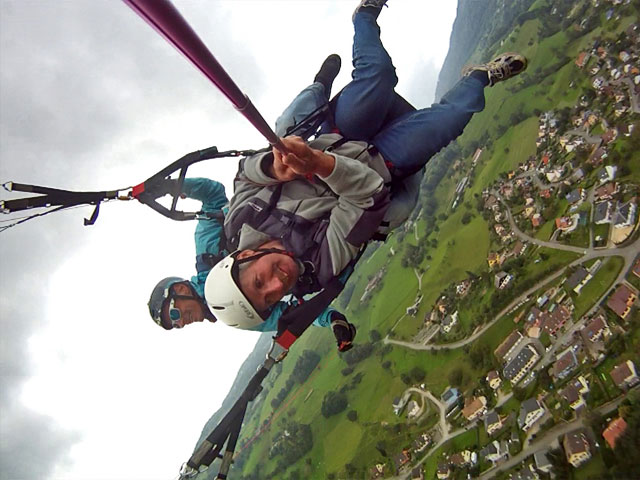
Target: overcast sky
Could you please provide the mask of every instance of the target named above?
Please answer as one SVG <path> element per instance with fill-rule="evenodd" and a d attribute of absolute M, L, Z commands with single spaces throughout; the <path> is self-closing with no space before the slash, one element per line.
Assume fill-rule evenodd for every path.
<path fill-rule="evenodd" d="M 234 330 L 223 325 L 200 324 L 169 333 L 152 324 L 146 305 L 151 288 L 166 275 L 192 276 L 194 266 L 193 223 L 174 222 L 133 201 L 104 204 L 96 225 L 84 228 L 82 219 L 91 215 L 91 208 L 75 209 L 30 221 L 0 234 L 0 480 L 61 479 L 171 479 L 189 457 L 205 421 L 220 406 L 239 366 L 253 347 L 258 334 Z M 122 2 L 101 0 L 0 0 L 0 182 L 13 181 L 79 190 L 124 188 L 139 183 L 181 155 L 213 145 L 221 149 L 262 147 L 266 143 L 201 74 Z M 333 90 L 346 85 L 350 76 L 351 14 L 358 0 L 174 0 L 179 9 L 221 63 L 271 124 L 295 94 L 310 82 L 324 58 L 334 52 L 342 55 L 343 67 Z M 397 90 L 417 107 L 432 103 L 438 71 L 446 55 L 456 1 L 392 0 L 380 17 L 383 39 L 401 78 Z M 193 173 L 223 181 L 230 195 L 235 161 L 214 159 Z M 0 198 L 13 198 L 4 191 Z"/>

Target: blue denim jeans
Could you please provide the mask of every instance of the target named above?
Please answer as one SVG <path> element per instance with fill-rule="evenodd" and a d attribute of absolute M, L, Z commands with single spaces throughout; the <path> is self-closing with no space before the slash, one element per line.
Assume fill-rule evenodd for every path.
<path fill-rule="evenodd" d="M 387 161 L 397 169 L 396 173 L 403 176 L 420 170 L 432 156 L 460 135 L 474 113 L 484 109 L 484 84 L 471 76 L 463 78 L 437 103 L 428 108 L 408 112 L 390 119 L 388 113 L 393 110 L 397 96 L 394 91 L 397 79 L 391 58 L 382 45 L 380 38 L 380 30 L 374 17 L 366 12 L 359 12 L 354 19 L 353 67 L 352 80 L 343 90 L 336 101 L 335 123 L 342 135 L 349 139 L 367 141 L 375 146 Z M 282 134 L 295 118 L 299 119 L 327 101 L 323 85 L 315 83 L 301 92 L 278 120 L 276 133 Z"/>

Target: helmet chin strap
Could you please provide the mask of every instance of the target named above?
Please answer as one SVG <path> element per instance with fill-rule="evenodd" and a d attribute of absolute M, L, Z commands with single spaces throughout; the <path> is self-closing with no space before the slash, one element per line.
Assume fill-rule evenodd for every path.
<path fill-rule="evenodd" d="M 215 317 L 211 312 L 204 298 L 199 295 L 189 281 L 185 281 L 183 282 L 179 282 L 186 285 L 190 289 L 191 295 L 181 295 L 173 293 L 173 286 L 172 284 L 170 294 L 166 301 L 172 298 L 176 299 L 195 300 L 201 304 L 203 312 L 204 318 L 209 321 L 213 323 L 217 321 Z"/>
<path fill-rule="evenodd" d="M 301 274 L 303 273 L 305 268 L 300 260 L 296 258 L 293 252 L 282 249 L 276 248 L 259 248 L 255 250 L 256 254 L 242 259 L 236 260 L 236 264 L 239 265 L 251 261 L 256 260 L 265 255 L 273 253 L 279 254 L 287 256 L 291 258 L 295 261 L 299 268 Z"/>

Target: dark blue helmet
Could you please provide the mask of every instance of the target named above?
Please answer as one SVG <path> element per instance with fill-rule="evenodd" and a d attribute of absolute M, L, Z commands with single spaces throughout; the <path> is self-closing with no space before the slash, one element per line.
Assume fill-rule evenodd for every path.
<path fill-rule="evenodd" d="M 168 330 L 172 329 L 171 322 L 163 321 L 162 316 L 162 312 L 165 302 L 170 296 L 170 288 L 173 284 L 186 281 L 182 278 L 173 276 L 171 277 L 167 277 L 163 279 L 156 285 L 151 294 L 148 304 L 150 314 L 156 324 Z"/>

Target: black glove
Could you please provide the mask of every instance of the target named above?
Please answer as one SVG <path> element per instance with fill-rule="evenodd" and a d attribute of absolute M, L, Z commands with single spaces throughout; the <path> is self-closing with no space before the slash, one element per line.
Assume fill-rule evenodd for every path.
<path fill-rule="evenodd" d="M 353 324 L 349 323 L 343 315 L 335 311 L 332 315 L 332 319 L 331 324 L 334 335 L 336 337 L 337 343 L 338 351 L 343 352 L 347 351 L 353 347 L 352 342 L 356 335 L 356 328 Z"/>

